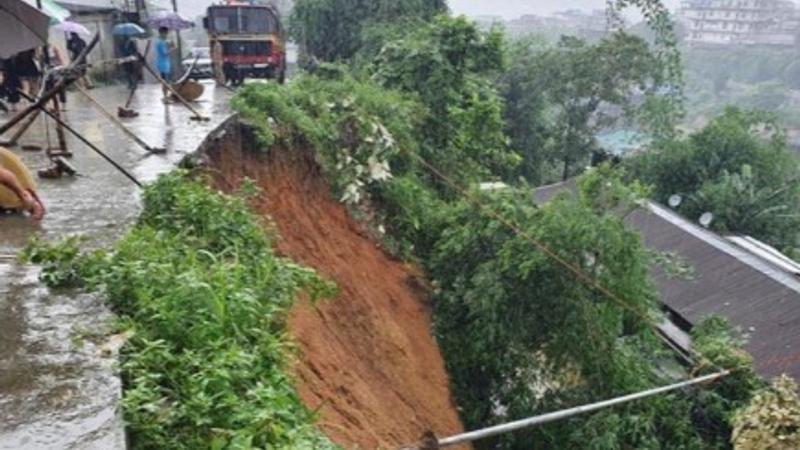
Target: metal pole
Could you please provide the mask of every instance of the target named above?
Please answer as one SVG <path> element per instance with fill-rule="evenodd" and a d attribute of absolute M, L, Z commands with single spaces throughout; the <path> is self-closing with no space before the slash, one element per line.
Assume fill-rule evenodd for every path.
<path fill-rule="evenodd" d="M 179 62 L 179 65 L 183 58 L 182 44 L 182 40 L 180 30 L 176 30 L 177 41 L 178 57 L 178 64 Z M 178 15 L 178 11 L 177 0 L 172 0 L 172 4 L 173 10 Z"/>
<path fill-rule="evenodd" d="M 74 85 L 80 93 L 84 95 L 95 108 L 104 116 L 137 144 L 147 152 L 156 153 L 163 153 L 167 150 L 165 149 L 156 148 L 149 145 L 140 138 L 123 124 L 90 94 L 82 87 L 78 84 Z"/>
<path fill-rule="evenodd" d="M 534 417 L 445 438 L 438 441 L 439 448 L 448 447 L 475 441 L 498 435 L 533 427 L 555 421 L 625 403 L 699 384 L 710 382 L 730 375 L 730 370 L 717 373 L 671 385 L 653 389 L 609 400 L 550 413 Z"/>

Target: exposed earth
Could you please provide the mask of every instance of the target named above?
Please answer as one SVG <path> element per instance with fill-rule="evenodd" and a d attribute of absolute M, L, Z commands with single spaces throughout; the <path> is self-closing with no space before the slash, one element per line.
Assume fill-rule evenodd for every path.
<path fill-rule="evenodd" d="M 304 300 L 294 310 L 290 320 L 290 330 L 299 348 L 296 376 L 299 391 L 306 406 L 319 413 L 321 429 L 335 442 L 345 448 L 392 449 L 416 442 L 428 429 L 443 437 L 464 431 L 449 389 L 449 382 L 440 351 L 431 333 L 427 285 L 419 271 L 392 258 L 368 236 L 364 229 L 331 194 L 331 190 L 310 151 L 276 149 L 258 156 L 238 137 L 216 145 L 206 154 L 220 189 L 230 190 L 240 185 L 245 177 L 255 180 L 263 191 L 255 207 L 272 221 L 278 234 L 277 247 L 281 254 L 315 269 L 338 284 L 340 292 L 337 298 L 314 305 Z"/>

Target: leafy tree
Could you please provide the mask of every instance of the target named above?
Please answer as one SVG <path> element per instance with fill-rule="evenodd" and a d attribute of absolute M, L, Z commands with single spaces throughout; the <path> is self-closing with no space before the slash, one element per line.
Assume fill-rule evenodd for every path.
<path fill-rule="evenodd" d="M 754 450 L 758 449 L 785 450 L 800 448 L 800 401 L 797 383 L 788 377 L 784 376 L 775 380 L 772 386 L 757 393 L 750 404 L 736 415 L 732 442 L 736 450 Z"/>
<path fill-rule="evenodd" d="M 663 69 L 645 41 L 640 38 L 622 33 L 616 33 L 593 45 L 574 37 L 563 37 L 555 47 L 548 47 L 521 41 L 512 47 L 512 68 L 500 78 L 507 105 L 506 114 L 507 127 L 515 150 L 525 157 L 524 175 L 535 182 L 541 182 L 546 175 L 541 172 L 547 162 L 560 161 L 562 180 L 574 175 L 577 167 L 584 167 L 592 151 L 598 149 L 595 137 L 598 130 L 611 125 L 626 116 L 632 116 L 637 107 L 634 94 L 637 90 L 651 96 L 664 85 Z"/>
<path fill-rule="evenodd" d="M 503 132 L 502 102 L 488 79 L 503 67 L 503 37 L 499 31 L 481 32 L 465 18 L 440 17 L 403 38 L 386 44 L 372 65 L 372 78 L 383 86 L 412 94 L 427 107 L 428 112 L 420 132 L 421 156 L 436 165 L 442 172 L 471 181 L 508 174 L 518 160 L 516 155 L 508 151 L 506 137 Z"/>
<path fill-rule="evenodd" d="M 404 18 L 419 18 L 427 21 L 434 16 L 447 11 L 446 0 L 296 0 L 290 21 L 290 31 L 296 41 L 303 45 L 306 51 L 322 59 L 332 61 L 352 58 L 363 45 L 362 30 L 366 25 L 377 22 L 391 22 Z"/>
<path fill-rule="evenodd" d="M 441 237 L 425 264 L 436 286 L 436 334 L 442 346 L 467 428 L 479 427 L 616 396 L 668 383 L 670 378 L 652 367 L 666 357 L 649 325 L 657 313 L 655 293 L 648 279 L 648 257 L 637 235 L 626 229 L 617 213 L 634 207 L 637 193 L 621 183 L 619 175 L 606 168 L 590 172 L 580 182 L 579 196 L 560 196 L 540 210 L 530 205 L 526 189 L 482 196 L 483 208 L 461 201 L 442 214 Z M 696 395 L 680 393 L 659 397 L 479 443 L 478 448 L 497 449 L 594 448 L 695 449 L 728 448 L 732 412 L 746 404 L 753 390 L 759 387 L 750 358 L 740 351 L 729 327 L 717 319 L 698 328 L 694 336 L 696 350 L 705 357 L 694 371 L 707 374 L 721 367 L 736 369 L 735 375 Z M 582 281 L 531 241 L 532 238 L 615 294 L 613 299 Z M 507 227 L 509 220 L 519 231 Z"/>
<path fill-rule="evenodd" d="M 677 194 L 686 198 L 678 210 L 688 217 L 695 218 L 706 212 L 712 212 L 715 217 L 711 227 L 719 232 L 749 234 L 779 248 L 790 249 L 798 246 L 798 228 L 800 224 L 800 166 L 795 156 L 788 150 L 784 134 L 769 116 L 730 108 L 702 130 L 684 139 L 662 144 L 651 151 L 636 156 L 627 163 L 636 177 L 653 186 L 656 201 L 665 202 L 671 196 Z"/>

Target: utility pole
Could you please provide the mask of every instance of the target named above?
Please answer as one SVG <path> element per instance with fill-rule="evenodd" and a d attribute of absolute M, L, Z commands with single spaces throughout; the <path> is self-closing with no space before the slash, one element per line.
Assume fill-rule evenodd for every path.
<path fill-rule="evenodd" d="M 145 0 L 134 0 L 134 3 L 137 16 L 137 21 L 141 24 L 143 19 L 143 15 L 146 11 L 146 5 Z"/>
<path fill-rule="evenodd" d="M 176 30 L 177 39 L 178 59 L 179 65 L 182 58 L 183 60 L 182 41 L 180 31 L 181 30 Z M 172 4 L 173 10 L 176 14 L 178 13 L 177 0 L 172 0 Z"/>

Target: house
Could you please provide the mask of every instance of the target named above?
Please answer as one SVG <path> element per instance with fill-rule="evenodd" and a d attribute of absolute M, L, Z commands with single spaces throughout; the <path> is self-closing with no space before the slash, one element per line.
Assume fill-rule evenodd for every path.
<path fill-rule="evenodd" d="M 800 30 L 800 17 L 793 2 L 788 0 L 687 0 L 682 3 L 679 13 L 680 20 L 686 25 L 688 32 L 686 40 L 689 44 L 710 45 L 756 45 L 789 46 L 795 45 L 797 35 Z"/>
<path fill-rule="evenodd" d="M 640 232 L 645 245 L 652 250 L 674 253 L 694 268 L 694 272 L 690 279 L 672 277 L 659 267 L 653 267 L 652 276 L 664 307 L 674 323 L 660 328 L 679 346 L 685 348 L 688 344 L 686 337 L 691 327 L 711 315 L 725 317 L 748 336 L 746 349 L 754 358 L 756 368 L 762 376 L 773 377 L 785 373 L 800 380 L 800 265 L 765 244 L 748 237 L 722 237 L 692 222 L 663 206 L 648 201 L 643 207 L 626 217 L 625 221 L 632 228 Z M 537 189 L 534 194 L 536 204 L 543 204 L 561 192 L 575 192 L 575 181 L 570 181 Z"/>

